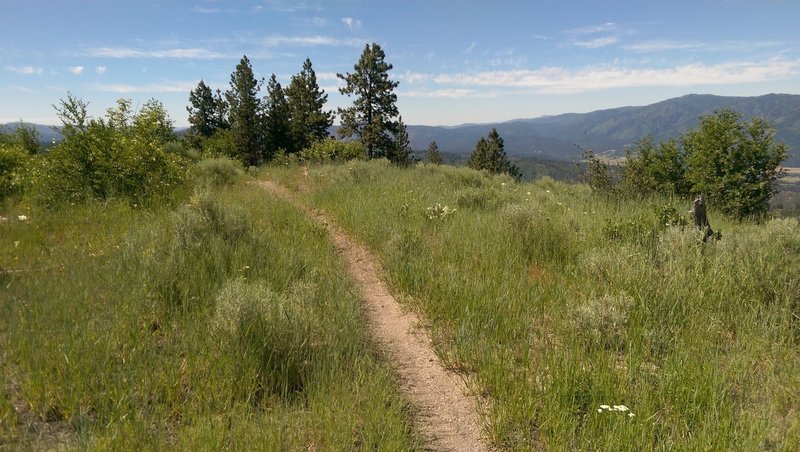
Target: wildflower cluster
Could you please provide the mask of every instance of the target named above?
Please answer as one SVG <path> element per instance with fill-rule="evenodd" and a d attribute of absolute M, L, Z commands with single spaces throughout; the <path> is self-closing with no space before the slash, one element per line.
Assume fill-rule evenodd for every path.
<path fill-rule="evenodd" d="M 447 206 L 443 206 L 439 203 L 431 206 L 426 209 L 426 213 L 427 217 L 431 220 L 437 219 L 442 220 L 447 216 L 451 214 L 456 211 L 456 209 L 452 209 Z"/>
<path fill-rule="evenodd" d="M 615 405 L 611 406 L 607 405 L 601 405 L 597 410 L 598 413 L 602 413 L 605 411 L 610 412 L 614 412 L 627 413 L 627 417 L 635 417 L 634 413 L 630 412 L 629 408 L 624 405 Z"/>

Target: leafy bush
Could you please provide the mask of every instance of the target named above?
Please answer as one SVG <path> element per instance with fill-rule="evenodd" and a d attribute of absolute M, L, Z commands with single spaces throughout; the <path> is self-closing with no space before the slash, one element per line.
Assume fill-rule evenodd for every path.
<path fill-rule="evenodd" d="M 30 160 L 29 156 L 24 150 L 17 146 L 0 144 L 0 201 L 11 195 L 17 194 L 21 192 L 24 181 L 23 174 Z"/>
<path fill-rule="evenodd" d="M 363 144 L 359 141 L 342 141 L 331 138 L 313 142 L 308 148 L 304 149 L 300 152 L 300 157 L 303 161 L 315 163 L 320 163 L 333 161 L 361 160 L 365 159 L 365 150 Z"/>
<path fill-rule="evenodd" d="M 64 111 L 59 110 L 64 126 L 65 140 L 54 147 L 32 173 L 33 197 L 47 206 L 55 206 L 67 202 L 82 202 L 88 199 L 107 199 L 113 197 L 122 197 L 136 204 L 167 195 L 190 177 L 187 161 L 178 154 L 167 151 L 167 143 L 173 140 L 171 124 L 162 106 L 154 101 L 148 102 L 136 116 L 130 112 L 130 101 L 120 100 L 116 108 L 109 109 L 105 119 L 86 119 L 84 110 L 80 120 L 69 119 Z M 63 109 L 76 109 L 75 100 L 62 101 Z"/>
<path fill-rule="evenodd" d="M 202 149 L 202 155 L 206 157 L 227 157 L 236 158 L 235 144 L 233 138 L 232 132 L 227 129 L 219 129 L 210 137 L 202 139 L 200 145 Z"/>
<path fill-rule="evenodd" d="M 786 144 L 774 142 L 775 129 L 758 117 L 747 123 L 741 122 L 741 114 L 731 110 L 724 109 L 712 115 L 701 117 L 699 127 L 683 136 L 682 141 L 688 164 L 687 179 L 691 182 L 694 193 L 704 193 L 710 201 L 726 213 L 740 219 L 751 217 L 762 217 L 768 210 L 770 197 L 777 192 L 776 182 L 783 174 L 780 165 L 787 155 Z"/>

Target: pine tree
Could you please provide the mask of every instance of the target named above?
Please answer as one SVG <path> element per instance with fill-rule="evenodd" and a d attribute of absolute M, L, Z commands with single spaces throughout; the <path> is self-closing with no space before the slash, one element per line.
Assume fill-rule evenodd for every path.
<path fill-rule="evenodd" d="M 292 148 L 287 151 L 299 151 L 308 147 L 311 143 L 328 137 L 328 130 L 333 123 L 333 112 L 323 110 L 328 97 L 318 84 L 315 72 L 312 66 L 311 60 L 307 58 L 300 73 L 292 77 L 290 84 L 285 91 L 288 104 L 292 142 Z"/>
<path fill-rule="evenodd" d="M 352 73 L 336 75 L 347 84 L 338 91 L 347 96 L 356 96 L 353 106 L 345 109 L 340 108 L 341 124 L 339 131 L 340 136 L 347 137 L 358 135 L 365 148 L 368 159 L 382 156 L 393 147 L 393 132 L 397 130 L 397 118 L 399 114 L 396 104 L 397 98 L 393 91 L 400 83 L 390 80 L 388 72 L 393 66 L 385 62 L 385 55 L 378 43 L 367 44 Z"/>
<path fill-rule="evenodd" d="M 289 108 L 286 97 L 285 92 L 273 73 L 267 85 L 267 95 L 264 100 L 264 140 L 266 152 L 263 157 L 267 160 L 271 159 L 279 150 L 287 151 L 293 146 L 290 135 Z"/>
<path fill-rule="evenodd" d="M 230 87 L 225 96 L 229 107 L 229 116 L 230 128 L 235 149 L 235 155 L 246 165 L 258 165 L 261 161 L 262 153 L 261 131 L 262 127 L 260 115 L 261 105 L 258 95 L 260 84 L 255 78 L 248 58 L 244 55 L 231 76 Z"/>
<path fill-rule="evenodd" d="M 216 111 L 213 93 L 211 89 L 201 80 L 198 84 L 196 89 L 190 92 L 189 101 L 191 105 L 185 108 L 189 114 L 190 133 L 199 137 L 210 137 L 215 132 L 215 115 Z"/>
<path fill-rule="evenodd" d="M 407 130 L 401 116 L 396 123 L 396 130 L 394 134 L 394 141 L 392 146 L 387 153 L 387 158 L 393 163 L 402 166 L 407 166 L 414 163 L 414 159 Z"/>
<path fill-rule="evenodd" d="M 471 169 L 482 170 L 486 170 L 491 173 L 496 174 L 508 174 L 517 180 L 521 179 L 521 173 L 518 167 L 509 161 L 504 149 L 504 143 L 494 127 L 486 138 L 480 138 L 473 153 L 469 156 L 468 165 Z"/>
<path fill-rule="evenodd" d="M 434 164 L 443 164 L 443 159 L 437 143 L 434 141 L 430 143 L 427 154 L 427 159 L 429 163 Z"/>
<path fill-rule="evenodd" d="M 186 107 L 189 116 L 188 120 L 190 125 L 189 134 L 190 137 L 205 139 L 210 137 L 219 130 L 227 128 L 227 105 L 219 90 L 214 93 L 201 79 L 196 89 L 190 92 L 189 99 L 191 105 Z"/>

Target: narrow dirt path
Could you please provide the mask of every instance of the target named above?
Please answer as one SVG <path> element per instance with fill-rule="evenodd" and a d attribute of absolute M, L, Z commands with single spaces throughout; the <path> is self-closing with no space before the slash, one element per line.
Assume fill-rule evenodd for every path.
<path fill-rule="evenodd" d="M 444 451 L 483 451 L 489 449 L 481 437 L 481 426 L 476 398 L 469 395 L 466 385 L 459 375 L 446 370 L 432 348 L 426 331 L 421 328 L 417 316 L 410 312 L 404 312 L 381 278 L 382 270 L 368 249 L 351 238 L 322 212 L 304 205 L 286 188 L 271 181 L 262 181 L 261 185 L 266 189 L 298 206 L 311 218 L 329 231 L 334 245 L 344 258 L 349 275 L 358 286 L 373 338 L 388 355 L 400 382 L 400 388 L 415 409 L 415 424 L 427 442 L 426 446 L 429 450 Z"/>

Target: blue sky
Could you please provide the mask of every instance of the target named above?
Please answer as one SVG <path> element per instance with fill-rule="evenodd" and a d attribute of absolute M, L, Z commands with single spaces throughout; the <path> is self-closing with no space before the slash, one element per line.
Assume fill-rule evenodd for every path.
<path fill-rule="evenodd" d="M 351 71 L 366 43 L 379 42 L 393 66 L 392 78 L 399 81 L 398 106 L 406 124 L 452 125 L 470 122 L 488 122 L 650 103 L 690 93 L 751 96 L 774 92 L 800 94 L 800 0 L 623 0 L 449 1 L 421 0 L 369 1 L 266 0 L 98 1 L 0 0 L 0 122 L 23 120 L 56 125 L 53 105 L 69 91 L 90 103 L 90 112 L 98 117 L 120 97 L 131 98 L 136 106 L 153 96 L 164 103 L 177 126 L 187 125 L 188 94 L 202 78 L 214 88 L 226 89 L 232 71 L 244 53 L 249 57 L 257 76 L 267 78 L 274 72 L 285 86 L 307 56 L 311 58 L 321 86 L 329 93 L 329 108 L 348 105 L 350 101 L 338 93 L 335 73 Z"/>

